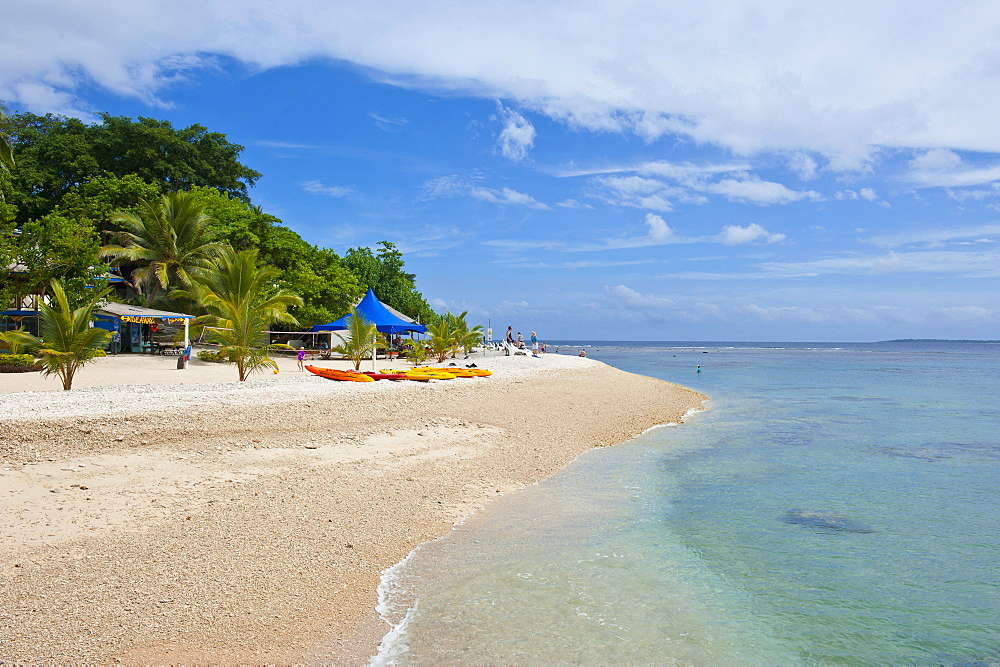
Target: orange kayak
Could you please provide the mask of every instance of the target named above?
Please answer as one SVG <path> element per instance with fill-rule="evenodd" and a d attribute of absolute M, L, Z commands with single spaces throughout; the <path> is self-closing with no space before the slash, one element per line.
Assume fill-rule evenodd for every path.
<path fill-rule="evenodd" d="M 339 381 L 368 382 L 372 382 L 376 379 L 360 372 L 339 370 L 305 365 L 306 370 L 316 375 L 327 379 Z"/>

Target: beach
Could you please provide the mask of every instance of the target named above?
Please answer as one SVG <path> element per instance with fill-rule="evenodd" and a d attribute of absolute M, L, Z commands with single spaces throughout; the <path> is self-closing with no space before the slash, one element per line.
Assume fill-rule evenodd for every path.
<path fill-rule="evenodd" d="M 621 443 L 658 424 L 679 422 L 707 397 L 673 383 L 624 372 L 590 359 L 551 354 L 539 358 L 478 355 L 458 362 L 494 369 L 494 377 L 430 382 L 337 383 L 296 371 L 294 359 L 280 359 L 281 372 L 237 383 L 235 368 L 193 359 L 186 370 L 176 369 L 176 358 L 132 354 L 99 359 L 82 369 L 70 393 L 37 373 L 0 375 L 0 532 L 5 545 L 0 570 L 0 657 L 5 662 L 318 662 L 364 663 L 389 627 L 375 613 L 380 573 L 406 557 L 415 546 L 449 533 L 453 525 L 500 496 L 550 476 L 586 450 Z M 316 361 L 316 365 L 345 368 L 346 362 Z"/>

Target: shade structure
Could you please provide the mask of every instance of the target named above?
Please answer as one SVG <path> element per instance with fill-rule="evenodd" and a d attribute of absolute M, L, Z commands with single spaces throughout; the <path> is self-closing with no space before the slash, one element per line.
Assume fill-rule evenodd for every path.
<path fill-rule="evenodd" d="M 379 332 L 392 334 L 409 332 L 426 333 L 426 327 L 392 313 L 387 306 L 378 300 L 370 287 L 368 292 L 355 308 L 356 312 L 367 321 L 374 324 Z M 350 313 L 343 317 L 328 324 L 313 325 L 312 332 L 342 330 L 347 329 Z"/>

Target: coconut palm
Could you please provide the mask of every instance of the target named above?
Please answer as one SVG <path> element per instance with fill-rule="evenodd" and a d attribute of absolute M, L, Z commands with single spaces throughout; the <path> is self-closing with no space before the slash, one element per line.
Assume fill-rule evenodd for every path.
<path fill-rule="evenodd" d="M 159 292 L 170 287 L 185 289 L 192 287 L 194 272 L 211 267 L 213 258 L 222 246 L 214 241 L 215 232 L 211 226 L 213 219 L 205 211 L 204 205 L 189 192 L 174 192 L 163 195 L 158 201 L 143 201 L 138 213 L 120 212 L 112 219 L 123 227 L 123 231 L 111 232 L 112 237 L 121 245 L 108 245 L 101 249 L 100 256 L 138 264 L 131 275 L 134 288 L 146 295 L 146 306 L 150 305 Z"/>
<path fill-rule="evenodd" d="M 347 322 L 347 328 L 343 335 L 343 343 L 331 349 L 334 353 L 343 355 L 353 362 L 355 370 L 360 370 L 361 362 L 370 357 L 380 342 L 380 337 L 375 324 L 367 321 L 356 309 L 352 309 Z"/>
<path fill-rule="evenodd" d="M 476 325 L 470 329 L 466 319 L 469 311 L 465 311 L 456 317 L 450 313 L 445 317 L 450 322 L 456 341 L 456 349 L 463 349 L 467 355 L 482 341 L 483 337 L 482 325 Z"/>
<path fill-rule="evenodd" d="M 91 326 L 97 305 L 110 290 L 106 289 L 94 295 L 82 306 L 72 310 L 62 283 L 56 279 L 50 282 L 53 301 L 56 307 L 46 304 L 39 304 L 39 316 L 42 345 L 35 353 L 41 358 L 42 372 L 45 376 L 58 375 L 64 390 L 70 390 L 76 373 L 89 361 L 97 356 L 103 356 L 103 349 L 110 337 L 109 331 Z"/>
<path fill-rule="evenodd" d="M 457 333 L 453 328 L 451 323 L 448 317 L 443 317 L 437 325 L 427 325 L 427 332 L 429 336 L 428 343 L 431 350 L 437 357 L 437 362 L 442 362 L 457 349 L 458 342 Z"/>
<path fill-rule="evenodd" d="M 13 154 L 13 148 L 6 134 L 0 131 L 0 171 L 12 171 L 15 167 L 15 162 Z M 0 121 L 6 120 L 7 116 L 0 110 Z"/>
<path fill-rule="evenodd" d="M 198 271 L 193 277 L 195 281 L 190 290 L 177 290 L 170 296 L 190 298 L 199 301 L 209 313 L 203 320 L 212 323 L 208 340 L 221 344 L 219 353 L 237 366 L 241 382 L 252 373 L 268 368 L 278 371 L 277 363 L 268 356 L 268 338 L 267 331 L 272 324 L 278 322 L 296 325 L 298 321 L 286 311 L 289 307 L 302 305 L 302 299 L 288 290 L 276 288 L 273 283 L 281 272 L 274 267 L 258 265 L 258 252 L 255 248 L 239 251 L 227 246 L 220 250 L 211 269 Z"/>
<path fill-rule="evenodd" d="M 38 348 L 42 347 L 43 341 L 31 334 L 23 326 L 19 328 L 0 333 L 0 343 L 4 344 L 11 354 L 33 354 Z"/>

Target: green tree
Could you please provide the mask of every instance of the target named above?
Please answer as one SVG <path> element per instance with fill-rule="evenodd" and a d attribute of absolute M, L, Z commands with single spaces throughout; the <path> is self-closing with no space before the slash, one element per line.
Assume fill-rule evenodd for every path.
<path fill-rule="evenodd" d="M 117 176 L 107 173 L 100 173 L 66 193 L 54 210 L 65 217 L 91 224 L 100 235 L 122 230 L 115 220 L 116 216 L 125 213 L 139 213 L 144 201 L 154 201 L 160 199 L 161 189 L 159 185 L 145 181 L 134 175 Z"/>
<path fill-rule="evenodd" d="M 259 208 L 212 189 L 198 187 L 191 190 L 192 195 L 205 204 L 206 211 L 212 216 L 220 241 L 228 242 L 236 249 L 258 248 L 260 262 L 276 266 L 281 272 L 277 283 L 304 298 L 302 306 L 290 310 L 303 326 L 326 323 L 343 315 L 365 293 L 355 275 L 345 266 L 335 251 L 310 245 L 295 232 L 282 224 L 280 219 L 265 213 Z"/>
<path fill-rule="evenodd" d="M 147 182 L 156 184 L 160 193 L 185 189 L 199 185 L 213 188 L 248 201 L 248 190 L 262 175 L 238 161 L 245 147 L 229 142 L 225 135 L 196 124 L 178 130 L 168 122 L 145 118 L 134 119 L 103 114 L 101 123 L 88 125 L 76 119 L 17 112 L 5 124 L 10 143 L 18 158 L 18 168 L 11 178 L 10 201 L 18 207 L 18 223 L 44 215 L 53 210 L 67 193 L 102 174 L 118 177 L 133 175 Z"/>
<path fill-rule="evenodd" d="M 297 295 L 273 285 L 279 271 L 273 267 L 259 265 L 257 249 L 238 250 L 226 246 L 217 255 L 211 268 L 197 272 L 197 283 L 188 290 L 178 290 L 175 295 L 200 301 L 209 313 L 205 318 L 214 328 L 210 330 L 209 339 L 220 344 L 220 353 L 237 366 L 240 381 L 245 381 L 250 374 L 268 368 L 277 371 L 277 364 L 268 355 L 268 329 L 275 321 L 296 324 L 295 318 L 288 313 L 288 308 L 302 304 Z"/>
<path fill-rule="evenodd" d="M 436 324 L 427 326 L 427 332 L 429 336 L 428 345 L 437 358 L 438 363 L 445 361 L 449 354 L 453 354 L 458 345 L 458 341 L 457 332 L 453 329 L 452 324 L 447 318 L 443 318 Z"/>
<path fill-rule="evenodd" d="M 52 280 L 51 293 L 56 307 L 41 303 L 39 311 L 41 337 L 43 344 L 37 353 L 40 357 L 44 375 L 58 375 L 64 390 L 70 390 L 76 373 L 90 360 L 101 354 L 110 337 L 109 331 L 91 326 L 97 305 L 107 293 L 107 289 L 92 295 L 90 300 L 76 308 L 72 308 L 60 280 Z"/>
<path fill-rule="evenodd" d="M 347 323 L 347 328 L 343 335 L 343 343 L 334 347 L 332 351 L 348 358 L 354 365 L 354 370 L 360 370 L 361 363 L 366 359 L 371 357 L 380 342 L 381 337 L 376 328 L 375 324 L 367 321 L 352 307 Z"/>
<path fill-rule="evenodd" d="M 0 108 L 0 174 L 13 171 L 15 167 L 15 162 L 12 143 L 4 130 L 8 119 L 4 109 Z M 0 201 L 3 201 L 3 192 L 0 190 Z"/>
<path fill-rule="evenodd" d="M 348 249 L 342 263 L 355 274 L 364 288 L 370 287 L 381 301 L 401 312 L 420 321 L 426 321 L 433 311 L 415 287 L 415 275 L 404 271 L 403 255 L 392 242 L 380 241 L 376 253 L 365 247 Z"/>
<path fill-rule="evenodd" d="M 101 256 L 113 258 L 120 263 L 124 260 L 137 266 L 131 273 L 133 285 L 140 292 L 146 294 L 146 305 L 150 305 L 160 290 L 166 290 L 170 286 L 183 288 L 192 286 L 192 272 L 209 268 L 221 246 L 215 242 L 210 218 L 195 197 L 184 191 L 163 195 L 159 200 L 144 202 L 139 213 L 123 212 L 113 218 L 124 229 L 111 235 L 122 244 L 105 246 L 100 251 Z"/>
<path fill-rule="evenodd" d="M 476 325 L 470 328 L 466 318 L 469 311 L 464 311 L 460 315 L 456 316 L 448 312 L 444 319 L 448 321 L 456 340 L 456 349 L 463 349 L 467 355 L 475 347 L 480 344 L 483 338 L 483 330 L 481 325 Z"/>
<path fill-rule="evenodd" d="M 106 285 L 105 276 L 109 267 L 100 258 L 100 241 L 92 225 L 87 221 L 80 221 L 52 212 L 38 219 L 28 221 L 23 227 L 20 234 L 14 238 L 14 249 L 17 262 L 24 265 L 26 271 L 19 275 L 16 284 L 11 286 L 16 292 L 15 296 L 22 297 L 31 293 L 44 293 L 53 279 L 58 279 L 71 304 L 75 306 L 88 300 L 93 287 L 101 288 Z"/>

